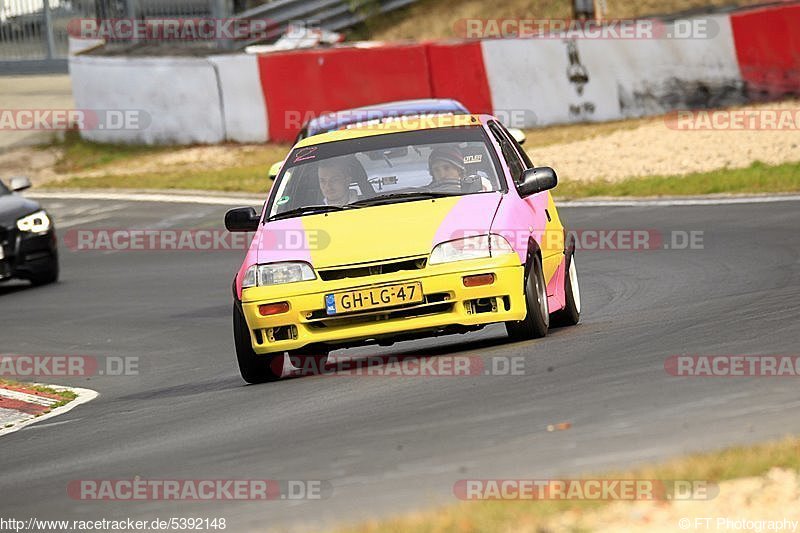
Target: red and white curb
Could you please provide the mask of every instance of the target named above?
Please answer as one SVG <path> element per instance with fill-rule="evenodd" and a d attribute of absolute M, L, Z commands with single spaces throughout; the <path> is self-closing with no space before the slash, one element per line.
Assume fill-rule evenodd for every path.
<path fill-rule="evenodd" d="M 62 400 L 43 393 L 33 394 L 12 389 L 0 387 L 0 436 L 16 431 L 34 423 L 66 413 L 79 405 L 90 401 L 98 396 L 98 392 L 88 389 L 46 385 L 52 389 L 58 391 L 70 391 L 76 394 L 76 398 L 64 405 L 54 408 L 51 407 Z"/>

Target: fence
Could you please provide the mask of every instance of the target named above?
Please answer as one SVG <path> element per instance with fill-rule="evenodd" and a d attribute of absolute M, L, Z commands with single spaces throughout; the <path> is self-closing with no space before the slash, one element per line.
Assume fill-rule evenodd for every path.
<path fill-rule="evenodd" d="M 383 13 L 411 4 L 413 0 L 104 0 L 0 0 L 0 74 L 31 72 L 66 71 L 69 44 L 68 27 L 70 21 L 77 19 L 153 19 L 177 17 L 194 18 L 215 18 L 262 19 L 270 21 L 270 30 L 266 40 L 277 38 L 292 21 L 310 21 L 325 29 L 337 31 L 351 26 L 374 14 Z M 220 41 L 214 45 L 218 48 L 231 48 L 233 43 Z M 240 48 L 256 42 L 244 40 L 234 44 Z M 247 10 L 248 5 L 259 1 L 264 4 Z M 172 42 L 168 45 L 175 48 L 183 44 Z"/>

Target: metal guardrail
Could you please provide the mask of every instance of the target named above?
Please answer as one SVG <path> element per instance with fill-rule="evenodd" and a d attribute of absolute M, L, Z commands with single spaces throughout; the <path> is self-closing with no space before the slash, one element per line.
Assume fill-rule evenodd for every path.
<path fill-rule="evenodd" d="M 336 31 L 350 27 L 372 16 L 388 12 L 411 4 L 416 0 L 267 0 L 265 4 L 239 13 L 234 13 L 235 9 L 245 4 L 248 0 L 0 0 L 0 73 L 17 73 L 66 71 L 69 44 L 68 25 L 76 19 L 154 19 L 171 17 L 256 19 L 269 20 L 269 30 L 259 40 L 223 41 L 216 43 L 217 48 L 226 49 L 273 41 L 283 34 L 290 23 Z M 182 43 L 170 43 L 180 47 Z"/>
<path fill-rule="evenodd" d="M 386 13 L 413 4 L 416 0 L 353 0 L 349 1 L 335 0 L 276 0 L 267 4 L 237 14 L 235 18 L 244 19 L 262 19 L 270 21 L 270 29 L 267 33 L 266 38 L 245 43 L 247 45 L 270 41 L 283 34 L 290 23 L 296 22 L 307 26 L 310 24 L 331 31 L 339 31 L 353 26 L 364 21 L 367 17 Z"/>

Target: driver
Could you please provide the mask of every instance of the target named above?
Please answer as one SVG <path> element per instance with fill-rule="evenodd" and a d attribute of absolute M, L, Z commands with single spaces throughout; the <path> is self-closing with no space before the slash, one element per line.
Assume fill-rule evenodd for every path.
<path fill-rule="evenodd" d="M 464 156 L 460 150 L 455 147 L 447 146 L 445 147 L 435 148 L 430 155 L 428 163 L 430 172 L 432 179 L 430 186 L 434 188 L 456 188 L 460 190 L 462 186 L 462 179 L 466 177 L 466 167 L 464 163 Z M 493 190 L 491 183 L 487 178 L 480 177 L 481 191 L 487 192 Z"/>
<path fill-rule="evenodd" d="M 350 188 L 350 184 L 354 182 L 355 178 L 352 163 L 342 158 L 333 158 L 319 163 L 318 170 L 318 178 L 320 190 L 322 193 L 325 205 L 330 205 L 343 206 L 358 199 L 358 194 Z"/>
<path fill-rule="evenodd" d="M 456 147 L 441 147 L 433 150 L 429 157 L 428 165 L 430 173 L 433 179 L 432 186 L 440 186 L 455 185 L 460 187 L 461 179 L 465 177 L 466 173 L 463 154 Z"/>

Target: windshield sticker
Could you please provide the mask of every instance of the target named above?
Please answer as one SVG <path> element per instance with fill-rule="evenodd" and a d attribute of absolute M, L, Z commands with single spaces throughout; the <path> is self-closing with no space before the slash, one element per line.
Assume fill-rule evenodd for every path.
<path fill-rule="evenodd" d="M 291 200 L 291 197 L 289 196 L 283 196 L 275 203 L 278 205 L 283 205 L 287 203 Z"/>
<path fill-rule="evenodd" d="M 312 146 L 310 147 L 302 148 L 298 150 L 295 156 L 294 163 L 315 159 L 318 156 L 314 153 L 318 150 L 318 146 Z"/>
<path fill-rule="evenodd" d="M 482 155 L 471 155 L 469 156 L 464 157 L 464 164 L 482 163 Z"/>

